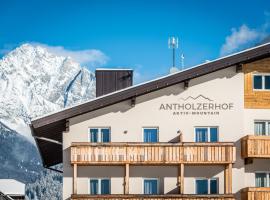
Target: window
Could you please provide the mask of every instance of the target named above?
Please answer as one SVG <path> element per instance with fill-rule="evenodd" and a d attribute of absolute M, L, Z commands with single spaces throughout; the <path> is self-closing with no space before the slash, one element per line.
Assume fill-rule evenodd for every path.
<path fill-rule="evenodd" d="M 158 128 L 143 128 L 143 132 L 144 142 L 151 143 L 158 142 Z"/>
<path fill-rule="evenodd" d="M 106 194 L 110 194 L 110 180 L 108 179 L 90 179 L 90 193 L 91 195 Z"/>
<path fill-rule="evenodd" d="M 207 178 L 203 179 L 198 179 L 195 181 L 196 185 L 196 194 L 218 194 L 218 179 L 216 178 L 210 179 L 206 179 Z"/>
<path fill-rule="evenodd" d="M 255 187 L 269 187 L 270 185 L 270 181 L 269 179 L 270 175 L 269 175 L 270 173 L 262 172 L 258 172 L 256 173 L 255 174 Z"/>
<path fill-rule="evenodd" d="M 144 194 L 150 195 L 154 195 L 158 194 L 158 180 L 156 179 L 145 179 L 144 182 Z"/>
<path fill-rule="evenodd" d="M 195 141 L 198 142 L 218 142 L 218 128 L 216 127 L 196 127 L 195 130 Z"/>
<path fill-rule="evenodd" d="M 258 90 L 270 90 L 270 75 L 253 75 L 253 89 Z"/>
<path fill-rule="evenodd" d="M 93 143 L 100 142 L 110 142 L 110 129 L 108 128 L 90 128 L 90 138 L 89 136 L 90 142 L 95 142 Z"/>
<path fill-rule="evenodd" d="M 270 121 L 255 121 L 254 124 L 254 131 L 255 135 L 270 135 Z"/>

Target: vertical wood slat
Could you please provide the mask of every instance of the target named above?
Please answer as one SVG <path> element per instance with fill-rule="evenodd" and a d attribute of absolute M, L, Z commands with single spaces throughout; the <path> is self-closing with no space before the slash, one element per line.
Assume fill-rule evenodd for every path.
<path fill-rule="evenodd" d="M 241 192 L 241 200 L 266 200 L 270 199 L 270 189 L 269 187 L 259 188 L 254 187 L 252 188 L 244 188 Z"/>

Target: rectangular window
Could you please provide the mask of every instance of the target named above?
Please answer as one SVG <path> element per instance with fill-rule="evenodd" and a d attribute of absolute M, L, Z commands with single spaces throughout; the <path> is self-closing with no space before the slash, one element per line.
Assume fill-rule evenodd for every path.
<path fill-rule="evenodd" d="M 110 134 L 110 129 L 108 128 L 90 128 L 90 133 L 89 133 L 90 135 L 89 140 L 90 138 L 90 142 L 96 143 L 98 142 L 102 142 L 107 143 L 105 142 L 110 142 L 111 139 L 110 138 L 111 132 Z"/>
<path fill-rule="evenodd" d="M 110 180 L 108 179 L 90 179 L 90 194 L 93 195 L 105 194 L 109 194 L 111 193 L 110 190 Z"/>
<path fill-rule="evenodd" d="M 208 180 L 206 179 L 199 179 L 201 180 L 196 180 L 196 194 L 208 194 Z"/>
<path fill-rule="evenodd" d="M 196 188 L 196 194 L 218 194 L 218 186 L 219 188 L 218 179 L 216 178 L 209 179 L 205 178 L 201 178 L 203 179 L 197 179 L 195 180 Z"/>
<path fill-rule="evenodd" d="M 144 194 L 151 195 L 157 195 L 158 193 L 158 180 L 156 179 L 145 179 L 144 182 Z"/>
<path fill-rule="evenodd" d="M 258 90 L 270 90 L 270 75 L 266 75 L 262 74 L 260 75 L 253 75 L 253 89 Z"/>
<path fill-rule="evenodd" d="M 269 187 L 269 173 L 255 173 L 255 187 Z"/>
<path fill-rule="evenodd" d="M 218 142 L 218 128 L 216 127 L 195 127 L 195 141 L 198 142 Z"/>
<path fill-rule="evenodd" d="M 218 194 L 218 179 L 211 179 L 210 182 L 210 194 Z"/>
<path fill-rule="evenodd" d="M 270 135 L 270 121 L 255 121 L 254 124 L 254 134 L 260 136 L 266 135 Z"/>
<path fill-rule="evenodd" d="M 158 129 L 156 128 L 144 128 L 143 131 L 144 142 L 149 143 L 159 142 L 158 141 Z"/>

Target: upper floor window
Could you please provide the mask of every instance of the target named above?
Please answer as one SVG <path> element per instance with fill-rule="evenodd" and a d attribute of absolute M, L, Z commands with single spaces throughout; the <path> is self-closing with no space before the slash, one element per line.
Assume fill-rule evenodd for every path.
<path fill-rule="evenodd" d="M 209 179 L 203 178 L 201 179 L 197 179 L 195 180 L 196 186 L 196 194 L 218 194 L 218 179 L 216 178 Z"/>
<path fill-rule="evenodd" d="M 101 179 L 95 178 L 97 179 L 90 179 L 90 194 L 93 195 L 104 194 L 108 194 L 112 193 L 110 191 L 110 179 Z"/>
<path fill-rule="evenodd" d="M 90 136 L 89 138 L 90 142 L 110 142 L 111 140 L 111 136 L 110 138 L 111 133 L 110 132 L 110 128 L 90 128 Z"/>
<path fill-rule="evenodd" d="M 157 142 L 158 142 L 158 128 L 143 128 L 143 136 L 144 142 L 149 143 L 154 142 L 152 143 Z"/>
<path fill-rule="evenodd" d="M 218 127 L 195 127 L 195 141 L 198 142 L 218 142 Z"/>
<path fill-rule="evenodd" d="M 270 135 L 270 121 L 255 121 L 254 124 L 254 131 L 255 135 Z"/>
<path fill-rule="evenodd" d="M 262 75 L 257 74 L 259 75 L 253 75 L 253 89 L 258 90 L 270 90 L 270 74 L 265 75 L 261 74 Z"/>
<path fill-rule="evenodd" d="M 158 193 L 158 179 L 144 179 L 144 194 L 149 195 L 157 195 Z"/>
<path fill-rule="evenodd" d="M 259 173 L 255 173 L 255 187 L 268 187 L 270 186 L 270 182 L 269 177 L 270 177 L 269 173 L 261 172 L 257 172 Z"/>

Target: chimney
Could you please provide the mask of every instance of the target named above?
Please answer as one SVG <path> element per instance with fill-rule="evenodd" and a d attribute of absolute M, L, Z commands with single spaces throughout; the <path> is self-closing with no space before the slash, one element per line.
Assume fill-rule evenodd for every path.
<path fill-rule="evenodd" d="M 123 89 L 132 86 L 133 82 L 133 70 L 131 69 L 96 69 L 95 73 L 96 77 L 96 97 L 97 97 Z"/>

